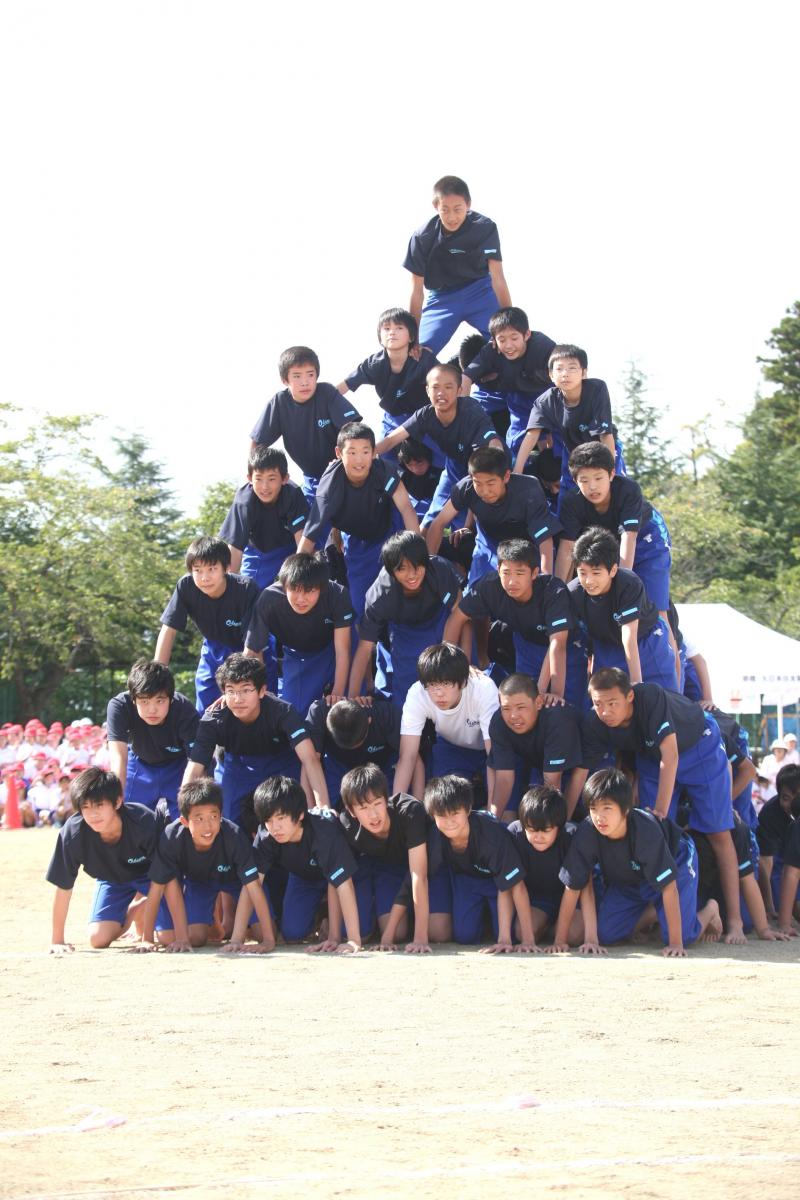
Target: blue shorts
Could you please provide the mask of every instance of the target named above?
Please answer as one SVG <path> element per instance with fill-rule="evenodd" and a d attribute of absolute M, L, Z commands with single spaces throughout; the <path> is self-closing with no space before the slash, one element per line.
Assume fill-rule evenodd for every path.
<path fill-rule="evenodd" d="M 499 307 L 489 272 L 485 276 L 461 287 L 445 291 L 430 290 L 425 293 L 419 327 L 419 344 L 428 347 L 436 356 L 457 331 L 462 321 L 489 338 L 488 323 Z"/>
<path fill-rule="evenodd" d="M 496 941 L 498 934 L 497 898 L 497 888 L 492 877 L 480 878 L 454 871 L 450 871 L 453 902 L 453 939 L 460 944 L 476 944 L 483 939 L 484 921 L 487 908 L 491 919 L 493 934 Z"/>
<path fill-rule="evenodd" d="M 599 941 L 603 944 L 618 942 L 631 935 L 641 914 L 650 903 L 655 906 L 664 942 L 668 944 L 669 938 L 663 903 L 663 893 L 646 883 L 636 886 L 619 886 L 608 883 L 599 899 L 597 908 Z M 698 861 L 696 847 L 687 834 L 681 840 L 676 860 L 683 943 L 688 945 L 695 941 L 701 931 L 697 916 Z"/>
<path fill-rule="evenodd" d="M 414 414 L 412 412 L 394 415 L 382 410 L 382 428 L 381 435 L 382 439 L 388 437 L 398 428 L 404 426 L 406 420 Z M 426 434 L 421 440 L 430 451 L 432 467 L 442 469 L 445 461 L 442 449 Z M 397 460 L 397 447 L 395 449 L 384 454 L 380 457 L 396 464 Z"/>
<path fill-rule="evenodd" d="M 147 895 L 151 883 L 146 876 L 123 884 L 100 880 L 96 881 L 89 919 L 89 924 L 104 922 L 113 922 L 123 924 L 130 904 L 137 894 Z"/>
<path fill-rule="evenodd" d="M 664 621 L 660 619 L 646 635 L 638 639 L 638 648 L 643 682 L 656 683 L 671 691 L 679 690 L 676 672 L 675 658 Z M 594 672 L 604 667 L 618 667 L 627 673 L 629 669 L 622 645 L 594 639 Z"/>
<path fill-rule="evenodd" d="M 587 659 L 582 645 L 571 636 L 567 642 L 566 655 L 565 699 L 580 711 L 588 708 L 588 690 Z M 515 651 L 517 672 L 529 675 L 537 682 L 550 645 L 531 642 L 517 633 L 513 633 L 513 640 Z"/>
<path fill-rule="evenodd" d="M 683 687 L 682 690 L 684 695 L 695 701 L 700 701 L 702 698 L 702 688 L 694 665 L 691 659 L 685 656 L 685 651 L 681 649 L 681 654 L 685 658 Z"/>
<path fill-rule="evenodd" d="M 531 907 L 543 912 L 546 916 L 549 924 L 555 923 L 560 905 L 560 899 L 557 900 L 551 897 L 542 897 L 534 894 L 530 887 L 528 887 L 528 893 Z"/>
<path fill-rule="evenodd" d="M 289 942 L 299 942 L 309 936 L 312 930 L 317 912 L 327 893 L 328 882 L 325 878 L 315 881 L 310 881 L 290 872 L 283 900 L 283 909 L 280 927 L 284 939 Z"/>
<path fill-rule="evenodd" d="M 239 884 L 224 884 L 218 887 L 208 884 L 185 879 L 183 885 L 183 895 L 188 925 L 212 925 L 214 920 L 214 910 L 217 898 L 220 893 L 226 893 L 238 901 L 241 889 Z M 173 930 L 174 925 L 166 903 L 162 901 L 156 925 L 157 930 Z"/>
<path fill-rule="evenodd" d="M 467 471 L 462 471 L 458 464 L 449 458 L 445 458 L 445 465 L 425 516 L 425 527 L 429 526 L 449 501 L 452 489 L 465 475 Z M 452 522 L 452 529 L 463 527 L 466 516 L 466 512 L 458 512 Z"/>
<path fill-rule="evenodd" d="M 296 546 L 293 539 L 292 544 L 286 544 L 267 551 L 263 551 L 249 544 L 245 547 L 242 557 L 241 574 L 246 577 L 254 579 L 260 591 L 271 585 L 275 580 L 282 565 L 286 558 L 296 552 Z M 302 530 L 305 523 L 305 518 L 299 518 L 300 523 L 298 527 Z"/>
<path fill-rule="evenodd" d="M 485 748 L 474 749 L 457 746 L 438 736 L 431 750 L 429 778 L 453 774 L 469 779 L 477 775 L 485 777 L 487 758 Z"/>
<path fill-rule="evenodd" d="M 196 708 L 202 715 L 211 703 L 219 698 L 221 693 L 216 683 L 215 676 L 216 671 L 229 656 L 236 652 L 235 648 L 204 638 L 201 648 L 200 656 L 195 677 L 196 699 Z"/>
<path fill-rule="evenodd" d="M 177 794 L 181 784 L 187 761 L 185 757 L 169 763 L 154 765 L 143 763 L 133 751 L 129 749 L 125 796 L 126 803 L 137 803 L 155 811 L 159 798 L 167 799 L 170 819 L 175 821 L 179 815 L 177 800 Z"/>
<path fill-rule="evenodd" d="M 418 625 L 390 623 L 389 628 L 390 654 L 383 656 L 382 668 L 384 680 L 389 695 L 395 705 L 402 708 L 409 690 L 418 681 L 417 660 L 422 651 L 441 642 L 449 611 L 444 608 L 429 622 Z M 391 671 L 391 682 L 386 677 L 387 666 Z"/>
<path fill-rule="evenodd" d="M 359 619 L 363 616 L 366 593 L 375 581 L 381 569 L 381 550 L 386 539 L 402 527 L 402 519 L 397 508 L 392 504 L 392 520 L 386 534 L 374 541 L 366 541 L 347 533 L 343 533 L 343 550 L 347 572 L 348 587 L 355 615 Z"/>
<path fill-rule="evenodd" d="M 378 918 L 389 914 L 401 885 L 409 875 L 408 865 L 390 864 L 368 855 L 359 857 L 357 873 L 354 878 L 362 937 L 366 937 L 374 927 Z M 452 912 L 452 894 L 449 871 L 443 866 L 428 879 L 429 914 Z M 409 907 L 413 912 L 413 902 L 409 902 Z"/>
<path fill-rule="evenodd" d="M 331 687 L 334 681 L 336 660 L 334 647 L 332 643 L 317 652 L 300 652 L 286 645 L 283 648 L 283 674 L 281 692 L 281 699 L 292 704 L 301 715 L 305 715 L 312 703 L 322 697 L 326 687 Z"/>
<path fill-rule="evenodd" d="M 237 824 L 240 820 L 242 800 L 256 789 L 261 782 L 273 775 L 285 775 L 299 781 L 300 775 L 300 763 L 292 748 L 285 748 L 273 755 L 265 756 L 234 755 L 226 752 L 223 763 L 215 769 L 214 776 L 223 790 L 223 816 Z"/>
<path fill-rule="evenodd" d="M 717 724 L 709 714 L 704 713 L 706 728 L 696 745 L 680 753 L 675 785 L 668 815 L 675 820 L 679 793 L 682 788 L 690 797 L 689 827 L 703 833 L 716 833 L 734 828 L 729 765 Z M 659 762 L 637 754 L 636 759 L 640 807 L 654 809 L 658 787 Z"/>

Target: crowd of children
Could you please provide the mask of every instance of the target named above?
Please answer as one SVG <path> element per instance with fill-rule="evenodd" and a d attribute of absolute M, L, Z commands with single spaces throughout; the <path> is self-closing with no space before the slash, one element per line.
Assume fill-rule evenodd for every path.
<path fill-rule="evenodd" d="M 166 605 L 153 658 L 133 664 L 126 690 L 108 702 L 108 761 L 85 767 L 68 789 L 76 811 L 62 827 L 47 877 L 55 886 L 52 949 L 68 951 L 64 924 L 79 867 L 98 880 L 90 920 L 91 944 L 103 948 L 124 935 L 139 949 L 187 950 L 220 939 L 227 950 L 270 951 L 279 937 L 321 951 L 354 952 L 366 944 L 424 954 L 434 942 L 484 943 L 488 952 L 603 951 L 605 943 L 660 935 L 670 956 L 702 937 L 741 944 L 750 928 L 767 941 L 791 937 L 800 871 L 800 767 L 790 762 L 776 773 L 774 795 L 758 815 L 751 796 L 756 774 L 739 724 L 714 708 L 702 660 L 684 642 L 670 598 L 671 545 L 664 519 L 627 474 L 606 383 L 589 377 L 586 351 L 531 329 L 526 312 L 511 302 L 495 223 L 474 211 L 465 181 L 448 175 L 434 185 L 434 216 L 412 236 L 404 264 L 412 276 L 410 307 L 386 309 L 377 320 L 379 347 L 335 386 L 319 381 L 320 361 L 309 346 L 290 346 L 278 360 L 282 385 L 253 425 L 246 476 L 218 533 L 206 531 L 187 548 L 186 571 Z M 194 701 L 176 692 L 169 662 L 176 635 L 191 621 L 203 635 Z M 383 415 L 380 431 L 365 422 L 350 397 L 365 383 L 375 388 Z M 450 362 L 436 357 L 463 321 L 475 330 Z M 290 481 L 289 460 L 302 472 L 302 485 Z"/>

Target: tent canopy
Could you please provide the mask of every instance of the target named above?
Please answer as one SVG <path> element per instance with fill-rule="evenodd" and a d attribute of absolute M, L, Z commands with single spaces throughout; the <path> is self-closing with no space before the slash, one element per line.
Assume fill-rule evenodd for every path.
<path fill-rule="evenodd" d="M 775 703 L 780 707 L 792 704 L 800 697 L 800 642 L 760 624 L 726 604 L 678 604 L 678 611 L 681 630 L 708 663 L 715 703 L 725 711 L 760 712 L 762 702 Z"/>

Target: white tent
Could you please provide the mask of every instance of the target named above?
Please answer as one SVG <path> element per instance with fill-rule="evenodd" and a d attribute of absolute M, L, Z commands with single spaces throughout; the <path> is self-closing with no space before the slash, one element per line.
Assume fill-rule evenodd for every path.
<path fill-rule="evenodd" d="M 762 703 L 776 704 L 778 709 L 779 736 L 782 736 L 782 708 L 795 703 L 800 696 L 800 642 L 760 624 L 726 604 L 678 604 L 678 611 L 681 630 L 708 663 L 715 703 L 726 712 L 761 712 Z"/>

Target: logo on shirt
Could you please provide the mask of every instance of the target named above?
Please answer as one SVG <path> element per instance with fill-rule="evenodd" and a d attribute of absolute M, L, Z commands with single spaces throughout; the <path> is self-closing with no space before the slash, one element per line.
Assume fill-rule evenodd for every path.
<path fill-rule="evenodd" d="M 165 749 L 167 752 L 176 753 L 180 753 L 180 747 L 172 746 L 166 746 Z"/>
<path fill-rule="evenodd" d="M 240 628 L 243 623 L 239 620 L 230 618 L 225 620 L 225 625 L 228 627 L 233 627 Z"/>
<path fill-rule="evenodd" d="M 367 753 L 376 753 L 382 750 L 385 747 L 381 744 L 376 745 L 367 745 Z"/>
<path fill-rule="evenodd" d="M 218 865 L 216 869 L 220 873 L 228 873 L 231 869 L 230 865 L 224 864 L 222 865 Z"/>
<path fill-rule="evenodd" d="M 641 871 L 641 864 L 634 860 L 630 860 L 629 864 L 632 870 L 637 871 Z"/>
<path fill-rule="evenodd" d="M 466 722 L 465 722 L 467 726 L 474 727 L 479 726 L 480 722 L 479 719 L 474 719 L 466 718 Z"/>
<path fill-rule="evenodd" d="M 463 254 L 467 252 L 462 249 L 450 248 L 449 251 L 452 254 Z"/>
<path fill-rule="evenodd" d="M 321 418 L 317 420 L 317 424 L 319 428 L 324 428 L 332 423 L 329 419 Z"/>
<path fill-rule="evenodd" d="M 127 864 L 131 865 L 135 865 L 146 861 L 146 856 L 144 855 L 134 857 L 130 857 L 126 860 Z"/>

